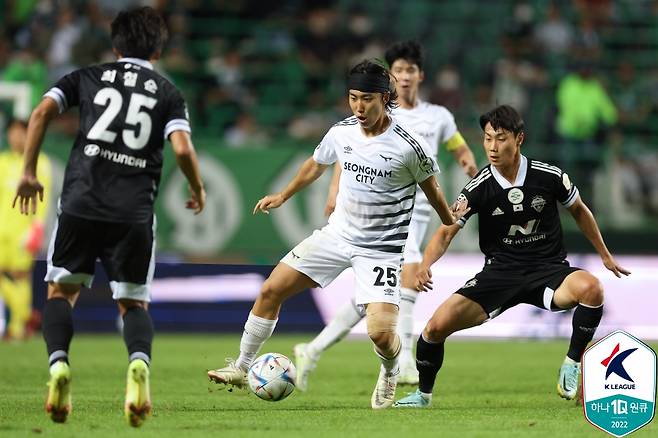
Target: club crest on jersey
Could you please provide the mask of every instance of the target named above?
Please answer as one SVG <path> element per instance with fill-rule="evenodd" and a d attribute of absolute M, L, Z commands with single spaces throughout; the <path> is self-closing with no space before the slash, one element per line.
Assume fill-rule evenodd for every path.
<path fill-rule="evenodd" d="M 433 158 L 427 157 L 426 158 L 422 160 L 420 164 L 420 168 L 424 171 L 428 173 L 432 173 L 434 168 L 434 163 L 432 159 Z"/>
<path fill-rule="evenodd" d="M 523 201 L 524 197 L 524 195 L 522 191 L 518 188 L 512 188 L 508 193 L 508 200 L 513 204 L 519 204 Z"/>
<path fill-rule="evenodd" d="M 535 195 L 537 196 L 534 196 L 531 202 L 531 207 L 539 213 L 542 211 L 546 204 L 546 200 L 541 196 L 539 195 Z"/>

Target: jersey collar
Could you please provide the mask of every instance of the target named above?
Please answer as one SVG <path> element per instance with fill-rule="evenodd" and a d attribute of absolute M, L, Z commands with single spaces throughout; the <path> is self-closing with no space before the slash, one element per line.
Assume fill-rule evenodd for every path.
<path fill-rule="evenodd" d="M 139 65 L 148 69 L 153 70 L 153 66 L 149 61 L 138 58 L 126 57 L 117 60 L 117 62 L 127 62 Z"/>
<path fill-rule="evenodd" d="M 521 160 L 519 168 L 514 184 L 510 184 L 510 182 L 502 176 L 498 170 L 494 166 L 490 166 L 491 172 L 498 183 L 503 189 L 507 189 L 513 187 L 523 186 L 526 177 L 527 171 L 527 158 L 523 155 L 521 155 Z"/>

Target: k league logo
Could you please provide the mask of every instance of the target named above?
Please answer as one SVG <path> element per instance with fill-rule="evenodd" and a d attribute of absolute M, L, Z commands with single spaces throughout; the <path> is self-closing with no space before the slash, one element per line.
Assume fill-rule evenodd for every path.
<path fill-rule="evenodd" d="M 620 349 L 620 344 L 618 343 L 615 347 L 610 355 L 601 362 L 602 365 L 606 367 L 606 372 L 605 376 L 606 380 L 613 373 L 626 380 L 632 382 L 634 382 L 624 367 L 623 362 L 628 356 L 637 350 L 637 348 L 628 349 L 617 355 Z"/>
<path fill-rule="evenodd" d="M 633 336 L 623 331 L 615 331 L 587 349 L 583 356 L 582 364 L 583 380 L 583 405 L 586 418 L 592 424 L 610 434 L 619 437 L 627 435 L 647 424 L 653 419 L 655 412 L 656 384 L 656 353 L 648 346 Z"/>

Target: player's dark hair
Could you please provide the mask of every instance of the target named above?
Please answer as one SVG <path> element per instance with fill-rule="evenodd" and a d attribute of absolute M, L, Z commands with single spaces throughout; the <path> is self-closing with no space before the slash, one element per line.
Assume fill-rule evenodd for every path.
<path fill-rule="evenodd" d="M 421 45 L 416 40 L 408 40 L 406 41 L 399 41 L 390 46 L 385 52 L 385 59 L 390 68 L 396 60 L 403 59 L 418 66 L 421 71 L 423 70 L 424 58 L 424 53 Z"/>
<path fill-rule="evenodd" d="M 161 51 L 168 36 L 168 32 L 163 18 L 151 7 L 141 7 L 120 12 L 111 24 L 111 37 L 113 47 L 124 57 L 132 57 L 147 60 L 151 59 L 157 53 Z"/>
<path fill-rule="evenodd" d="M 390 112 L 390 111 L 398 106 L 397 99 L 398 97 L 395 86 L 395 78 L 391 75 L 389 71 L 382 63 L 375 60 L 364 60 L 353 67 L 350 71 L 348 76 L 357 75 L 361 74 L 366 75 L 385 78 L 388 80 L 388 86 L 389 100 L 385 105 L 385 109 Z"/>
<path fill-rule="evenodd" d="M 524 122 L 519 113 L 511 105 L 501 105 L 480 116 L 479 122 L 483 132 L 488 122 L 495 130 L 502 129 L 513 133 L 515 136 L 524 131 Z"/>

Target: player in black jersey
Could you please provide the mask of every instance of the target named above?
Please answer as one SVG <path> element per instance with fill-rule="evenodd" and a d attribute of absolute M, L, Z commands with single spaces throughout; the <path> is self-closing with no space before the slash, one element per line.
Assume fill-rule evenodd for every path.
<path fill-rule="evenodd" d="M 526 303 L 555 312 L 576 307 L 573 317 L 573 331 L 568 352 L 560 371 L 557 389 L 560 396 L 572 400 L 576 395 L 582 354 L 593 337 L 602 315 L 604 294 L 600 283 L 591 273 L 569 265 L 563 243 L 557 201 L 565 206 L 601 257 L 604 266 L 618 277 L 631 273 L 618 265 L 606 247 L 595 219 L 566 173 L 554 166 L 526 158 L 520 151 L 525 136 L 523 120 L 514 108 L 504 104 L 481 116 L 480 125 L 484 132 L 484 149 L 490 162 L 464 187 L 456 202 L 471 209 L 456 225 L 440 227 L 433 236 L 424 254 L 416 284 L 418 291 L 427 291 L 432 285 L 430 266 L 444 254 L 451 241 L 471 215 L 479 214 L 480 247 L 485 256 L 485 268 L 439 306 L 418 339 L 416 361 L 419 374 L 419 390 L 396 402 L 396 407 L 424 407 L 430 404 L 435 379 L 443 361 L 445 339 L 454 332 L 478 325 L 521 303 Z"/>
<path fill-rule="evenodd" d="M 163 19 L 152 8 L 144 7 L 119 13 L 112 25 L 111 34 L 114 53 L 119 57 L 117 62 L 83 68 L 65 76 L 49 90 L 31 115 L 28 128 L 24 173 L 14 200 L 24 215 L 36 211 L 38 197 L 42 199 L 44 190 L 36 177 L 36 168 L 41 144 L 49 122 L 58 114 L 74 106 L 80 107 L 80 127 L 67 164 L 57 220 L 48 251 L 48 299 L 43 310 L 43 330 L 49 356 L 50 370 L 49 390 L 46 409 L 54 422 L 65 422 L 71 408 L 68 349 L 73 335 L 72 310 L 82 286 L 91 286 L 96 258 L 102 262 L 123 319 L 123 335 L 129 354 L 129 363 L 124 413 L 132 426 L 139 426 L 150 412 L 149 373 L 153 325 L 147 310 L 155 263 L 155 220 L 153 209 L 162 170 L 164 139 L 170 139 L 179 166 L 188 180 L 191 195 L 185 206 L 198 214 L 204 209 L 205 194 L 194 149 L 190 137 L 191 132 L 184 100 L 175 86 L 153 70 L 151 62 L 159 58 L 167 33 Z"/>

